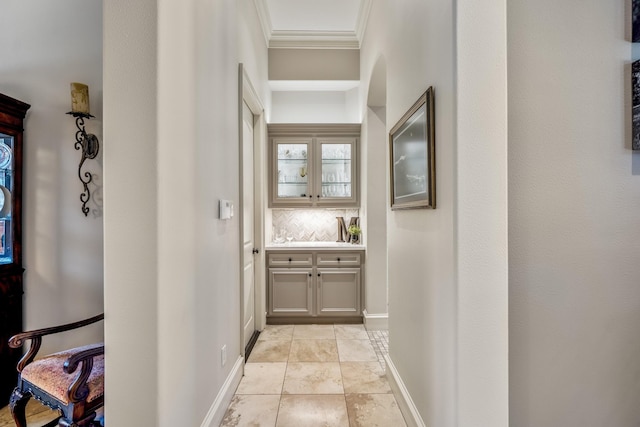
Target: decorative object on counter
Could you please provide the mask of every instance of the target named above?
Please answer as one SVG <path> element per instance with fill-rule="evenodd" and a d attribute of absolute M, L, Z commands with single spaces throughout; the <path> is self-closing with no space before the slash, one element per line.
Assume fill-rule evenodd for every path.
<path fill-rule="evenodd" d="M 352 225 L 348 227 L 349 237 L 350 235 L 350 240 L 352 244 L 356 244 L 360 243 L 361 228 L 357 225 Z"/>
<path fill-rule="evenodd" d="M 338 225 L 338 233 L 337 242 L 350 242 L 354 243 L 353 240 L 353 236 L 349 231 L 353 226 L 357 227 L 360 231 L 359 222 L 359 217 L 351 217 L 348 228 L 345 224 L 344 217 L 336 217 Z M 360 243 L 360 232 L 357 237 L 357 241 L 355 243 Z"/>
<path fill-rule="evenodd" d="M 391 210 L 423 208 L 436 208 L 435 189 L 435 130 L 434 91 L 433 87 L 429 87 L 392 129 L 389 136 L 391 167 L 390 175 L 391 203 Z"/>
<path fill-rule="evenodd" d="M 97 155 L 99 151 L 99 142 L 97 137 L 93 134 L 87 134 L 85 130 L 84 120 L 95 117 L 89 113 L 89 101 L 88 86 L 80 83 L 71 83 L 71 89 L 72 111 L 66 113 L 75 117 L 77 129 L 75 137 L 76 141 L 74 145 L 76 150 L 81 150 L 81 158 L 78 169 L 78 175 L 80 180 L 83 185 L 83 191 L 80 195 L 80 200 L 82 204 L 81 210 L 87 217 L 90 209 L 86 206 L 91 197 L 91 194 L 88 186 L 92 181 L 93 177 L 89 171 L 82 174 L 82 167 L 86 159 L 94 159 Z"/>
<path fill-rule="evenodd" d="M 632 64 L 632 150 L 640 150 L 640 59 Z"/>

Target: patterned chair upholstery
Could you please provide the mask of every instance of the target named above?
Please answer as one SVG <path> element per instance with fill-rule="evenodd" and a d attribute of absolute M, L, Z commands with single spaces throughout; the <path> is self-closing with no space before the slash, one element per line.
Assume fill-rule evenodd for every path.
<path fill-rule="evenodd" d="M 74 348 L 42 357 L 34 360 L 40 347 L 43 336 L 79 328 L 102 320 L 105 316 L 101 314 L 88 319 L 74 323 L 17 334 L 9 340 L 9 345 L 14 348 L 22 347 L 26 341 L 32 341 L 29 350 L 18 363 L 17 368 L 19 374 L 18 383 L 10 398 L 10 409 L 17 427 L 27 427 L 25 409 L 28 400 L 32 397 L 48 407 L 61 412 L 61 417 L 42 427 L 93 427 L 102 425 L 96 418 L 96 412 L 103 407 L 104 383 L 104 345 L 100 343 Z"/>

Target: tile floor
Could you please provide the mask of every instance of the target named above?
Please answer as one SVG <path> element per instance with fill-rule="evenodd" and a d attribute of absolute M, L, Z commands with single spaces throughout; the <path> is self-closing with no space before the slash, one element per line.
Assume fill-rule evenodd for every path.
<path fill-rule="evenodd" d="M 388 331 L 366 331 L 362 325 L 294 325 L 275 326 L 269 325 L 261 334 L 245 368 L 245 373 L 222 424 L 225 427 L 260 426 L 331 427 L 399 427 L 406 426 L 384 375 L 384 356 L 388 351 Z M 32 399 L 27 406 L 28 427 L 40 426 L 57 417 L 55 413 Z M 7 406 L 0 410 L 0 427 L 15 427 Z"/>
<path fill-rule="evenodd" d="M 385 377 L 383 355 L 388 351 L 388 333 L 384 331 L 367 332 L 362 325 L 268 325 L 261 334 L 245 366 L 245 374 L 228 409 L 221 427 L 401 427 L 406 425 Z"/>

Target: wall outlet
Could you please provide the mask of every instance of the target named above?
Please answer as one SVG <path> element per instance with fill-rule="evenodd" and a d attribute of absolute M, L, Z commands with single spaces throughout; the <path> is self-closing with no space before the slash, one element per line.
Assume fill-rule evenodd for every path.
<path fill-rule="evenodd" d="M 227 359 L 227 349 L 225 344 L 221 349 L 221 363 L 223 367 L 226 365 Z"/>

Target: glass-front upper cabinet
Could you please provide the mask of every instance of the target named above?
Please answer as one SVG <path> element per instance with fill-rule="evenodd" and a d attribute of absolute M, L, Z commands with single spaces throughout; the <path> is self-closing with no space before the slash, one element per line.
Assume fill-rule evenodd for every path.
<path fill-rule="evenodd" d="M 30 105 L 0 93 L 0 288 L 5 279 L 9 276 L 20 277 L 12 279 L 21 281 L 22 273 L 22 217 L 21 212 L 22 202 L 22 170 L 23 122 Z"/>
<path fill-rule="evenodd" d="M 355 139 L 320 139 L 318 143 L 321 156 L 320 171 L 320 197 L 324 202 L 328 199 L 349 200 L 354 196 L 353 187 L 354 179 L 352 166 L 353 156 L 355 149 Z"/>
<path fill-rule="evenodd" d="M 311 181 L 309 173 L 309 161 L 312 156 L 310 139 L 290 139 L 287 138 L 274 141 L 273 152 L 275 165 L 274 172 L 277 171 L 277 175 L 275 181 L 275 198 L 281 200 L 293 201 L 295 200 L 305 202 L 312 197 L 311 190 Z"/>
<path fill-rule="evenodd" d="M 13 136 L 0 132 L 0 265 L 9 264 L 13 263 L 13 230 L 11 217 L 12 209 L 12 193 L 14 192 L 13 161 L 14 157 L 13 152 L 15 140 Z"/>
<path fill-rule="evenodd" d="M 271 149 L 270 176 L 271 178 L 269 203 L 269 207 L 358 207 L 357 156 L 357 143 L 361 125 L 295 125 L 277 124 L 269 126 Z"/>

